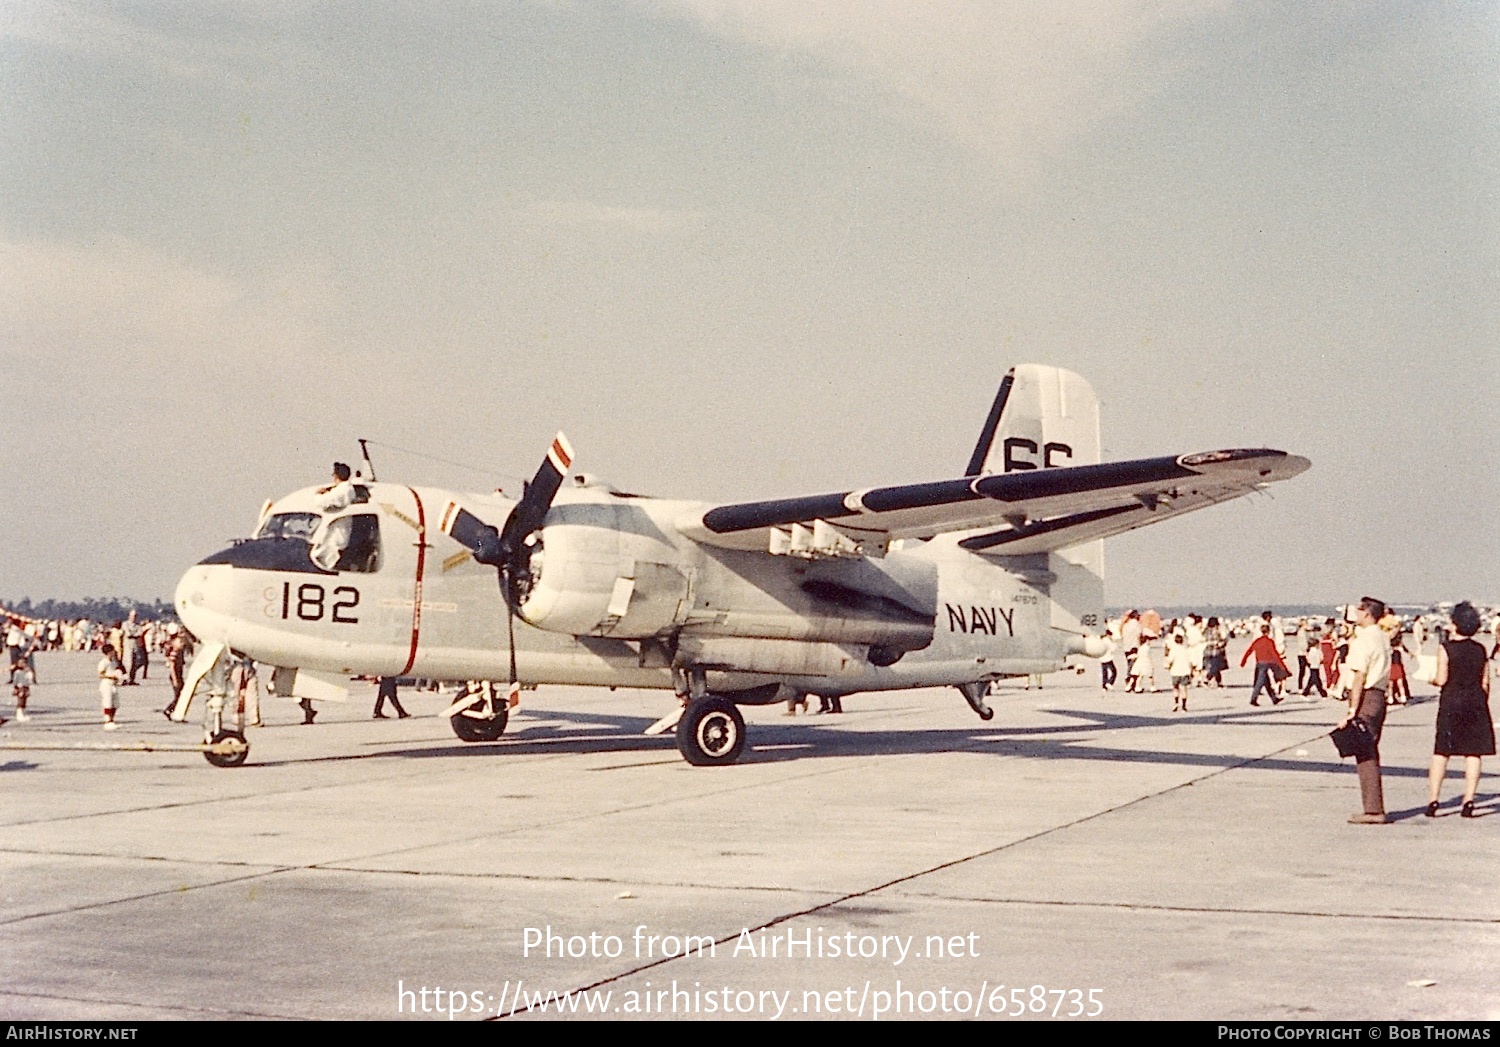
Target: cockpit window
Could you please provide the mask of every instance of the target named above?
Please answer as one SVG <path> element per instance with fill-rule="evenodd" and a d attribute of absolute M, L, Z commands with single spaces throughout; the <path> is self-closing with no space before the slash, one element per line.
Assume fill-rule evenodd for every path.
<path fill-rule="evenodd" d="M 315 544 L 311 554 L 313 561 L 326 570 L 374 573 L 380 569 L 379 521 L 375 514 L 359 513 L 336 518 L 329 523 Z"/>
<path fill-rule="evenodd" d="M 294 538 L 310 540 L 322 519 L 318 514 L 310 512 L 278 513 L 265 520 L 255 535 L 256 539 L 267 538 Z"/>

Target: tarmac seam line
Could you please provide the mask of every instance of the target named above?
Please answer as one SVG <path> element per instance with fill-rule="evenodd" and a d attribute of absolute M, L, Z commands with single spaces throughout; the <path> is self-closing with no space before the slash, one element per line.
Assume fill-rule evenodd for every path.
<path fill-rule="evenodd" d="M 790 782 L 845 772 L 849 767 L 836 766 L 812 769 L 799 773 L 790 773 L 770 783 L 761 781 L 729 786 L 716 791 L 678 792 L 663 800 L 646 801 L 539 822 L 533 822 L 465 837 L 448 839 L 435 843 L 426 843 L 389 850 L 352 855 L 311 864 L 307 868 L 337 867 L 348 863 L 388 857 L 424 850 L 505 837 L 543 827 L 559 827 L 593 819 L 669 806 L 681 802 L 694 802 L 706 798 L 728 796 L 748 790 L 760 791 Z"/>
<path fill-rule="evenodd" d="M 122 854 L 113 852 L 96 852 L 5 847 L 0 849 L 0 855 L 18 855 L 39 857 L 88 858 L 116 861 L 130 861 L 151 862 L 192 867 L 213 866 L 236 868 L 258 869 L 272 873 L 302 866 L 289 866 L 284 863 L 260 863 L 229 859 L 180 858 L 157 855 Z"/>
<path fill-rule="evenodd" d="M 812 895 L 832 893 L 815 889 L 756 885 L 740 885 L 726 886 L 676 881 L 630 880 L 602 877 L 527 874 L 521 873 L 475 873 L 369 868 L 321 864 L 305 867 L 310 871 L 333 872 L 366 875 L 406 876 L 433 879 L 465 879 L 551 883 L 588 883 L 614 885 L 623 887 L 640 886 L 740 893 L 755 892 Z"/>
<path fill-rule="evenodd" d="M 12 925 L 31 920 L 63 915 L 69 915 L 131 902 L 172 895 L 179 895 L 207 888 L 224 886 L 263 878 L 294 870 L 290 868 L 278 868 L 230 878 L 197 884 L 185 885 L 114 898 L 65 908 L 32 913 L 7 919 L 0 919 L 0 926 Z"/>
<path fill-rule="evenodd" d="M 1363 919 L 1408 922 L 1430 922 L 1485 926 L 1500 924 L 1500 918 L 1472 918 L 1407 914 L 1383 914 L 1364 912 L 1322 912 L 1310 910 L 1193 906 L 1176 906 L 1153 903 L 1065 901 L 1044 899 L 1000 898 L 919 892 L 914 892 L 909 896 L 936 900 L 985 904 L 1047 907 L 1153 911 L 1208 915 L 1267 915 L 1335 919 Z"/>
<path fill-rule="evenodd" d="M 118 1007 L 165 1010 L 190 1015 L 204 1015 L 219 1018 L 241 1017 L 278 1020 L 306 1020 L 305 1016 L 243 1010 L 216 1009 L 186 1005 L 158 1004 L 142 1004 L 131 1001 L 107 999 L 85 996 L 75 996 L 7 990 L 0 992 L 0 999 L 9 998 L 21 1000 L 43 1000 L 72 1003 L 84 1003 Z M 126 1023 L 132 1019 L 111 1018 L 106 1020 L 113 1023 Z M 23 1024 L 21 1019 L 7 1019 L 11 1025 Z M 81 1025 L 92 1024 L 88 1019 L 69 1023 Z"/>

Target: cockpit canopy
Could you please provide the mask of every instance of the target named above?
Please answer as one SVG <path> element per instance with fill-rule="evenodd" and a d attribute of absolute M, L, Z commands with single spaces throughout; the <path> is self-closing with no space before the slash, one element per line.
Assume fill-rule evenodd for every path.
<path fill-rule="evenodd" d="M 244 545 L 260 546 L 269 554 L 273 547 L 284 547 L 289 554 L 294 547 L 302 552 L 293 556 L 298 560 L 305 558 L 319 569 L 328 572 L 374 573 L 381 569 L 382 555 L 379 515 L 369 506 L 367 494 L 347 508 L 332 511 L 301 508 L 298 503 L 307 504 L 309 492 L 299 492 L 280 501 L 275 510 L 262 518 L 250 542 L 241 544 L 241 558 L 251 553 Z M 279 562 L 285 554 L 270 557 Z M 258 564 L 266 556 L 254 556 Z"/>
<path fill-rule="evenodd" d="M 294 538 L 310 540 L 321 522 L 321 515 L 313 512 L 283 512 L 266 517 L 254 535 L 254 539 L 277 538 Z"/>

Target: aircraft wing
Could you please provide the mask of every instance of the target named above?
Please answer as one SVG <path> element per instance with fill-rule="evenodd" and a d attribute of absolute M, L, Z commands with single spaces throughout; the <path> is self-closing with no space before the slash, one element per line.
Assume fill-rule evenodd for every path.
<path fill-rule="evenodd" d="M 1307 459 L 1270 449 L 1237 449 L 1100 464 L 1025 470 L 916 484 L 871 488 L 802 497 L 721 505 L 701 510 L 679 522 L 683 532 L 696 541 L 717 547 L 809 555 L 882 555 L 892 539 L 929 537 L 944 532 L 981 531 L 960 541 L 964 548 L 993 555 L 1020 555 L 1051 551 L 1120 533 L 1250 493 L 1303 472 L 1311 465 Z"/>

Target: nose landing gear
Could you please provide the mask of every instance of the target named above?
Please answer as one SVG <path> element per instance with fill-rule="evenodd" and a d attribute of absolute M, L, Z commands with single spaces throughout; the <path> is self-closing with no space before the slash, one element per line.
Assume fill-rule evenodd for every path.
<path fill-rule="evenodd" d="M 205 740 L 202 750 L 205 758 L 211 765 L 224 768 L 241 766 L 248 757 L 250 747 L 242 730 L 237 728 L 225 729 L 223 723 L 224 695 L 214 694 L 209 697 L 205 729 Z"/>
<path fill-rule="evenodd" d="M 243 733 L 238 730 L 219 730 L 210 737 L 203 748 L 205 759 L 214 766 L 227 768 L 241 766 L 248 757 L 250 747 Z"/>

